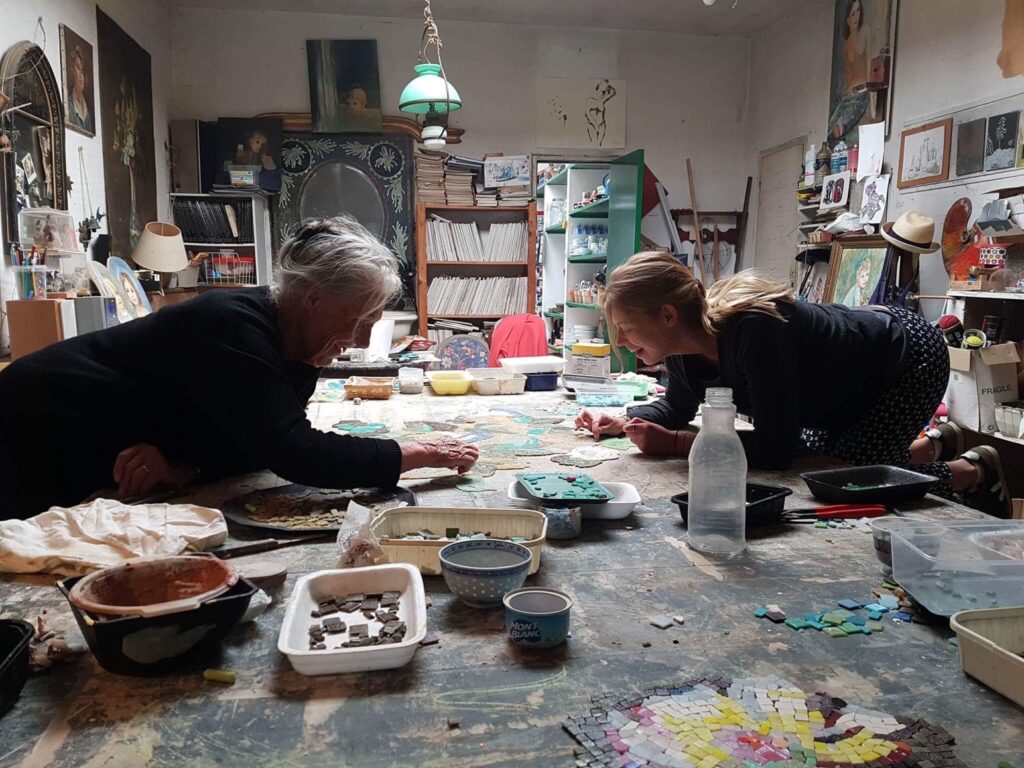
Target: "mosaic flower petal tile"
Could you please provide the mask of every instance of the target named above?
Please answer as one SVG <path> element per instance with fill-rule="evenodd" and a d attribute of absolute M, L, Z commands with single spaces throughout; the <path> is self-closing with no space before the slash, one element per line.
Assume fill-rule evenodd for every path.
<path fill-rule="evenodd" d="M 961 768 L 966 765 L 953 754 L 954 738 L 947 732 L 920 719 L 900 717 L 850 703 L 822 692 L 808 694 L 779 677 L 742 679 L 716 678 L 692 679 L 670 688 L 654 688 L 635 698 L 622 699 L 615 695 L 596 697 L 589 712 L 569 719 L 562 725 L 579 743 L 576 766 L 626 768 L 798 768 L 831 768 L 899 766 L 930 768 Z"/>

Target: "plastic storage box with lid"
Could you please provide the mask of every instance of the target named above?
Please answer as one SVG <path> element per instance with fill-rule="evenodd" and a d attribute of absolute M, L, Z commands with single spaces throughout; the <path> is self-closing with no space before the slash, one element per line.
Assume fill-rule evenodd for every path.
<path fill-rule="evenodd" d="M 1002 541 L 1013 543 L 1024 537 L 1024 521 L 1005 520 L 978 522 L 952 521 L 922 521 L 916 524 L 903 525 L 890 531 L 894 580 L 932 613 L 948 617 L 961 610 L 1018 606 L 1024 601 L 1024 560 L 1004 554 L 1013 552 L 1013 548 L 1000 546 Z"/>
<path fill-rule="evenodd" d="M 565 358 L 553 356 L 539 356 L 535 357 L 505 358 L 499 361 L 502 367 L 514 373 L 530 374 L 537 373 L 548 373 L 561 374 L 565 366 Z"/>
<path fill-rule="evenodd" d="M 80 253 L 73 217 L 68 212 L 49 208 L 25 208 L 18 213 L 18 234 L 19 242 L 23 249 L 35 246 L 39 251 L 57 255 L 68 255 Z"/>

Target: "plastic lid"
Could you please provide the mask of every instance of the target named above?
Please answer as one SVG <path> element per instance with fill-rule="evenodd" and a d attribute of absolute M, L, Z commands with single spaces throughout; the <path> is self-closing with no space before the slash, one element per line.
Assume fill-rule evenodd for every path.
<path fill-rule="evenodd" d="M 712 387 L 706 389 L 705 398 L 705 403 L 712 406 L 719 405 L 733 405 L 733 400 L 732 389 L 727 387 Z"/>

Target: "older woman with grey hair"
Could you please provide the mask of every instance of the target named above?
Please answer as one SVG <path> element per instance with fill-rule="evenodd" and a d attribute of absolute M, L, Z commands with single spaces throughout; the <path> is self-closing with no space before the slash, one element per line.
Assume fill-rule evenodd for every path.
<path fill-rule="evenodd" d="M 290 481 L 323 488 L 392 487 L 403 471 L 423 467 L 470 468 L 479 456 L 476 447 L 452 440 L 405 443 L 327 433 L 314 429 L 304 413 L 320 372 L 344 346 L 367 346 L 371 328 L 400 288 L 393 255 L 364 228 L 346 217 L 306 222 L 280 250 L 273 288 L 213 291 L 128 324 L 67 340 L 15 361 L 0 376 L 0 518 L 27 517 L 55 505 L 72 505 L 101 489 L 117 485 L 121 495 L 145 494 L 159 487 L 267 469 Z"/>

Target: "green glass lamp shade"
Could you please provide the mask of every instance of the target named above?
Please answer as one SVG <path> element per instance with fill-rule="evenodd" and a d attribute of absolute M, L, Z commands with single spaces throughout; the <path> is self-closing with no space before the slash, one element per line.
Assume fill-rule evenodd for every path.
<path fill-rule="evenodd" d="M 446 85 L 439 65 L 428 63 L 415 66 L 417 77 L 407 84 L 400 95 L 399 110 L 413 114 L 444 113 L 460 109 L 462 105 L 460 96 L 455 88 L 449 81 Z"/>

